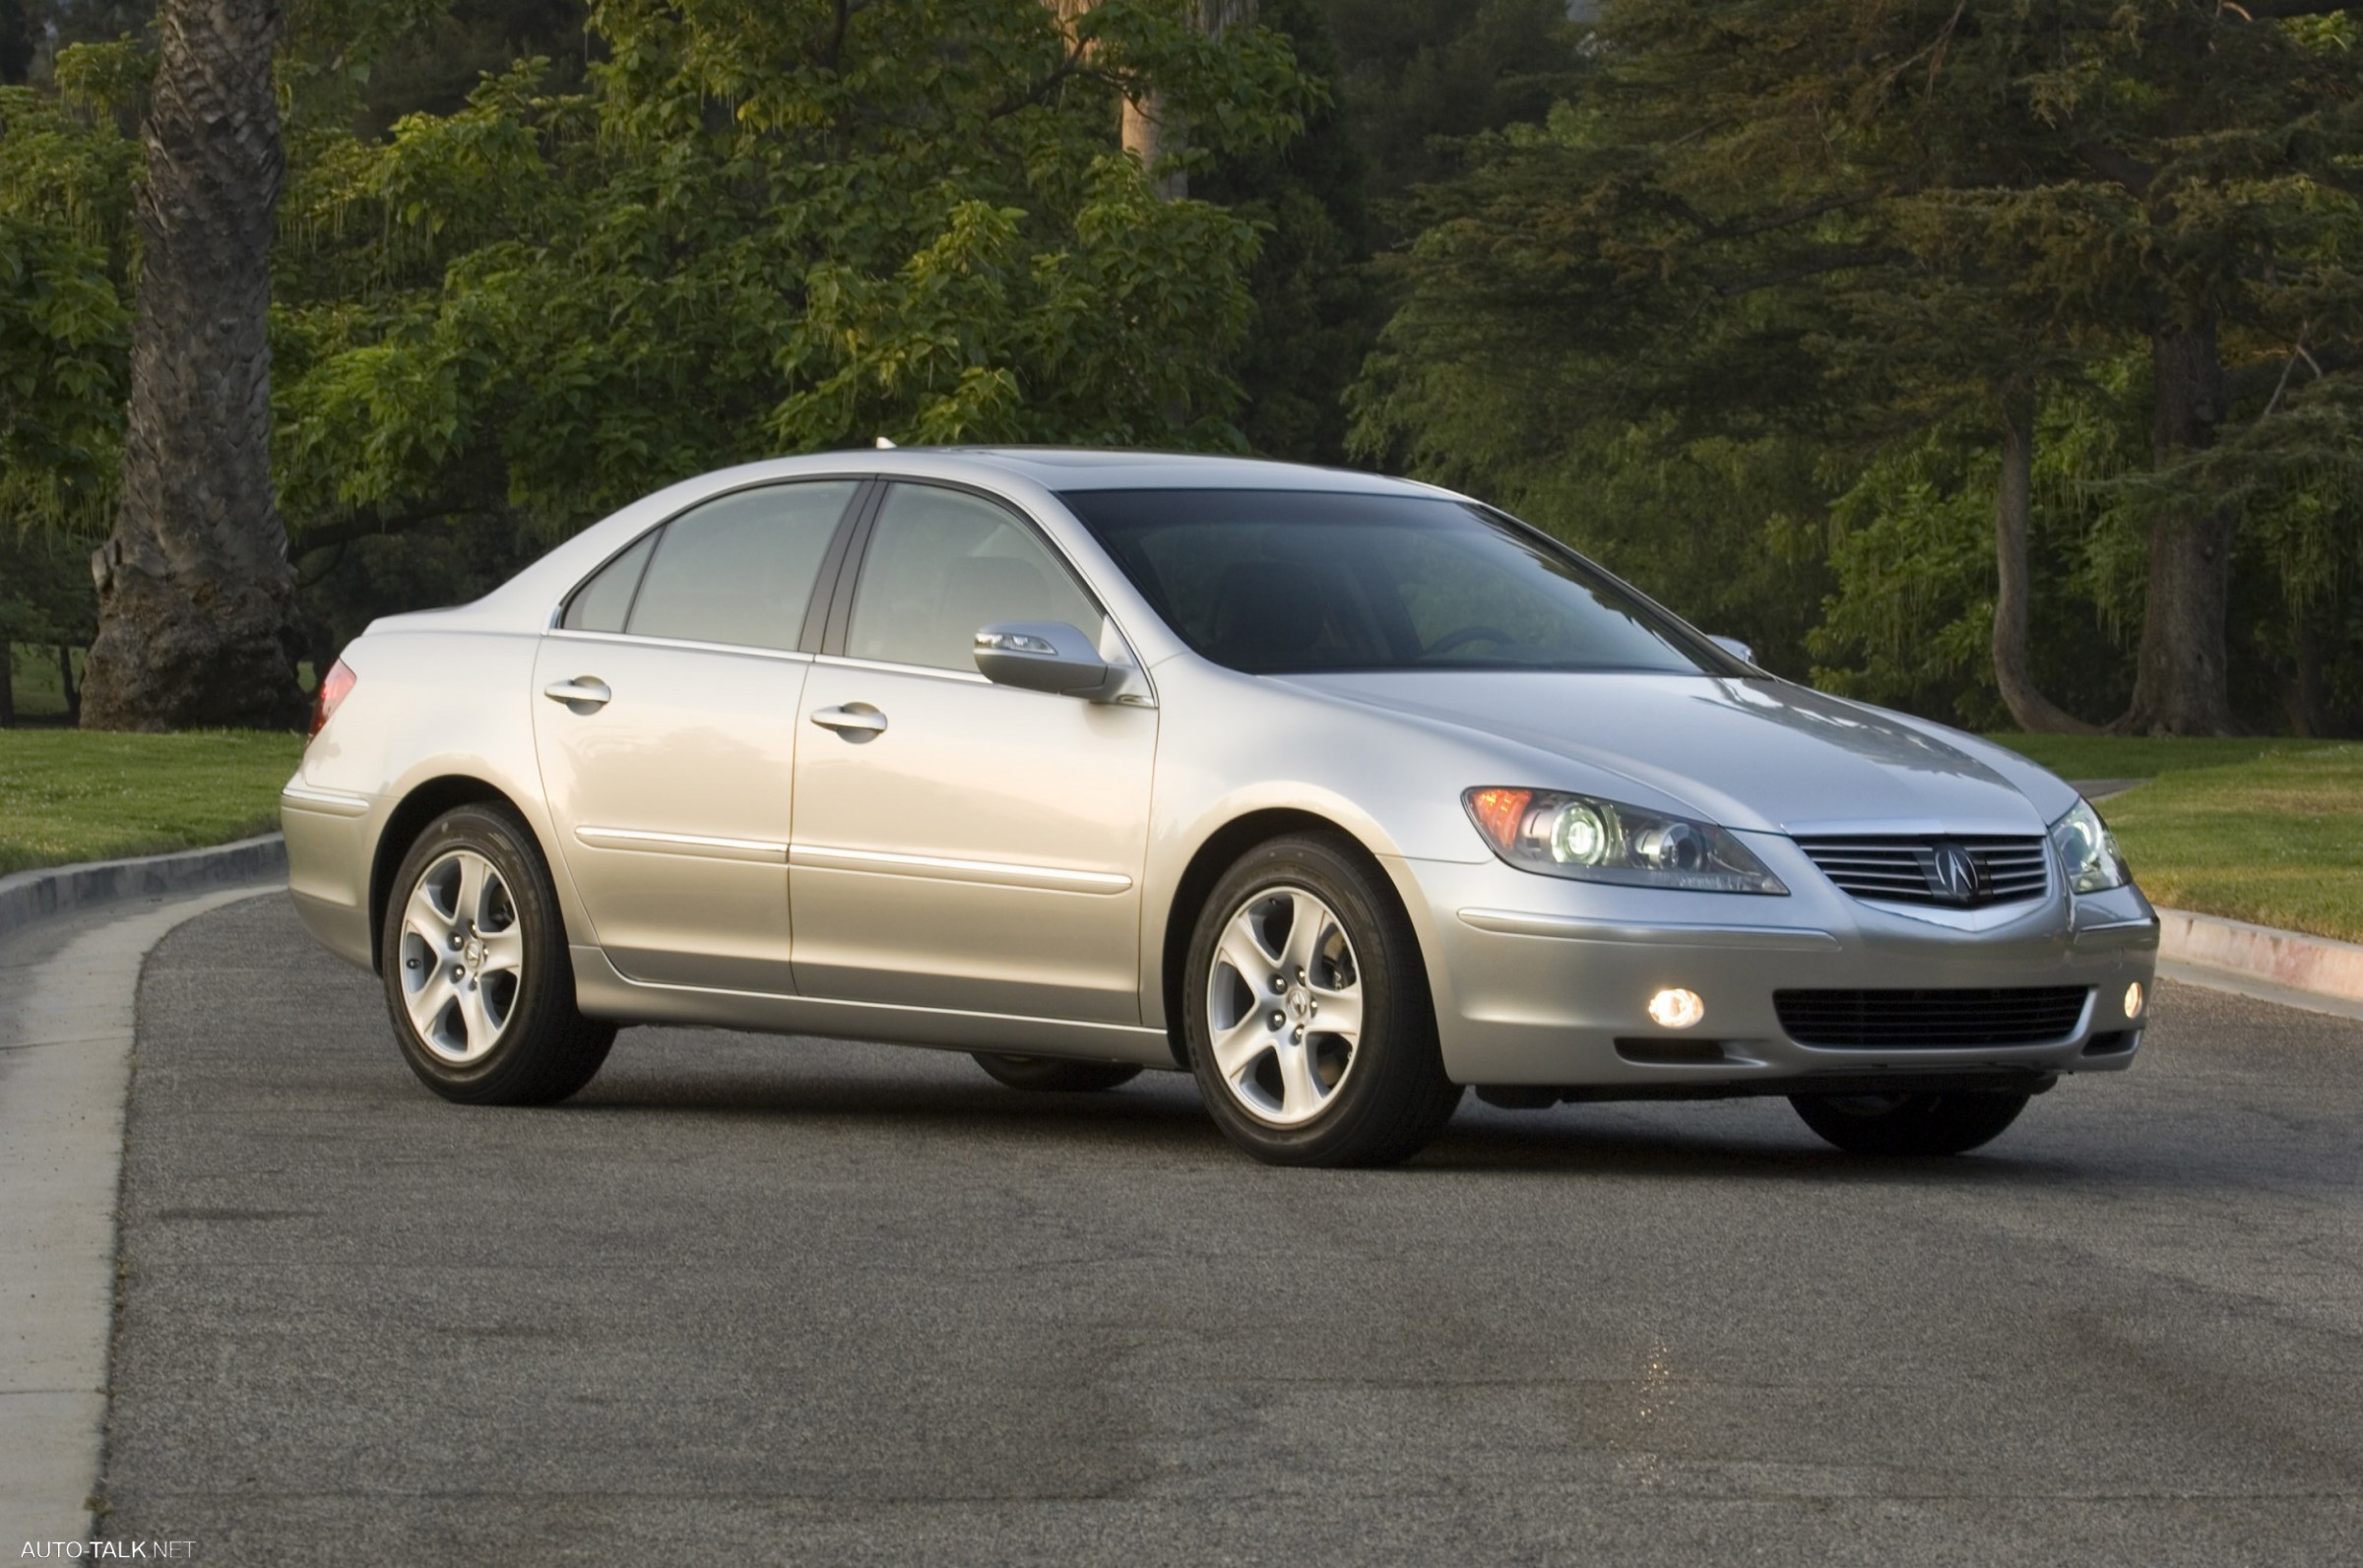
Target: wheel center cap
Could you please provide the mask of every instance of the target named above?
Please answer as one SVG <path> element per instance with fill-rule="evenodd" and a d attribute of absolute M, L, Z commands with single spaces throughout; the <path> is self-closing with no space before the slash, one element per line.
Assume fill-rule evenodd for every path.
<path fill-rule="evenodd" d="M 1311 996 L 1309 988 L 1298 986 L 1292 988 L 1288 994 L 1286 1004 L 1289 1014 L 1298 1023 L 1305 1023 L 1311 1015 Z"/>
<path fill-rule="evenodd" d="M 464 950 L 464 961 L 469 970 L 474 971 L 479 968 L 484 956 L 484 949 L 480 940 L 469 939 Z"/>

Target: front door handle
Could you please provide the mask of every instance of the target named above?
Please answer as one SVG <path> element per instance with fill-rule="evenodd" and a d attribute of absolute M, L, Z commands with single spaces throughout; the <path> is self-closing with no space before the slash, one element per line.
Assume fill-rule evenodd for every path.
<path fill-rule="evenodd" d="M 544 697 L 566 704 L 579 714 L 607 705 L 612 698 L 612 691 L 607 684 L 593 677 L 584 676 L 550 684 L 544 688 Z"/>
<path fill-rule="evenodd" d="M 823 708 L 811 714 L 810 719 L 815 724 L 835 730 L 849 739 L 862 740 L 887 729 L 887 718 L 873 707 L 861 702 L 837 707 Z"/>

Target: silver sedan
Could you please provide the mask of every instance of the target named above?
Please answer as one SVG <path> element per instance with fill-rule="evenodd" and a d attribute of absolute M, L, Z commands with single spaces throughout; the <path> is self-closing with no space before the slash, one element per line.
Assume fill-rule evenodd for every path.
<path fill-rule="evenodd" d="M 376 621 L 323 680 L 310 745 L 282 801 L 294 900 L 320 941 L 381 975 L 399 1047 L 429 1089 L 459 1102 L 552 1102 L 583 1087 L 625 1023 L 692 1023 L 969 1050 L 995 1079 L 1027 1091 L 1104 1091 L 1146 1069 L 1192 1071 L 1215 1121 L 1248 1154 L 1282 1163 L 1400 1160 L 1441 1129 L 1469 1085 L 1493 1104 L 1780 1094 L 1829 1142 L 1869 1154 L 1952 1154 L 1987 1142 L 2062 1076 L 2124 1069 L 2139 1048 L 2158 927 L 2095 810 L 2047 771 L 1976 737 L 1778 680 L 1542 533 L 1470 499 L 1413 482 L 1252 461 L 1055 450 L 863 451 L 764 463 L 678 483 L 588 529 L 477 603 Z"/>

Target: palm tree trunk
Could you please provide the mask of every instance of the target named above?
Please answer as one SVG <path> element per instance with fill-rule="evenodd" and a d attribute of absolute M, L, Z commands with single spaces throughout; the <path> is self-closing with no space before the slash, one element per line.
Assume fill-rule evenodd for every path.
<path fill-rule="evenodd" d="M 270 475 L 269 259 L 283 161 L 271 65 L 283 15 L 277 0 L 164 0 L 158 17 L 160 59 L 144 135 L 146 177 L 139 208 L 146 256 L 138 288 L 119 511 L 112 535 L 94 557 L 100 624 L 86 665 L 83 722 L 92 728 L 154 729 L 200 725 L 291 726 L 301 721 L 301 699 L 294 672 L 293 575 Z"/>
<path fill-rule="evenodd" d="M 2019 728 L 2032 733 L 2097 733 L 2097 727 L 2074 717 L 2050 702 L 2036 687 L 2031 674 L 2028 645 L 2030 587 L 2026 544 L 2030 519 L 2035 404 L 2031 389 L 2019 385 L 2006 391 L 2003 401 L 2003 444 L 1996 511 L 1998 588 L 1993 634 L 1993 656 L 1999 693 Z"/>

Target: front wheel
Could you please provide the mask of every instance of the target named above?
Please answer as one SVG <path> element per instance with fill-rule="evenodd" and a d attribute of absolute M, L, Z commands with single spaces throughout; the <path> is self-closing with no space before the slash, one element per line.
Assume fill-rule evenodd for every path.
<path fill-rule="evenodd" d="M 1446 1124 L 1462 1094 L 1442 1068 L 1432 1004 L 1414 934 L 1391 890 L 1354 847 L 1326 835 L 1274 840 L 1249 851 L 1220 879 L 1197 916 L 1186 962 L 1183 1024 L 1190 1063 L 1210 1112 L 1226 1134 L 1245 1151 L 1265 1162 L 1313 1165 L 1382 1164 L 1404 1160 L 1425 1146 Z"/>
<path fill-rule="evenodd" d="M 1111 1090 L 1132 1080 L 1142 1069 L 1122 1064 L 1083 1062 L 1019 1054 L 975 1052 L 973 1058 L 988 1074 L 1005 1086 L 1026 1091 L 1067 1093 L 1084 1093 Z"/>
<path fill-rule="evenodd" d="M 481 1104 L 548 1103 L 563 1099 L 584 1087 L 601 1067 L 616 1034 L 614 1025 L 587 1019 L 577 1010 L 567 942 L 549 874 L 529 832 L 506 811 L 486 805 L 467 805 L 436 818 L 411 847 L 392 884 L 381 940 L 380 967 L 393 1027 L 407 1062 L 428 1089 L 450 1100 Z"/>
<path fill-rule="evenodd" d="M 1971 1092 L 1791 1096 L 1792 1104 L 1806 1124 L 1827 1142 L 1848 1153 L 1884 1156 L 1946 1156 L 1962 1153 L 1990 1142 L 2012 1123 L 2031 1098 L 2023 1093 L 1975 1091 Z"/>

